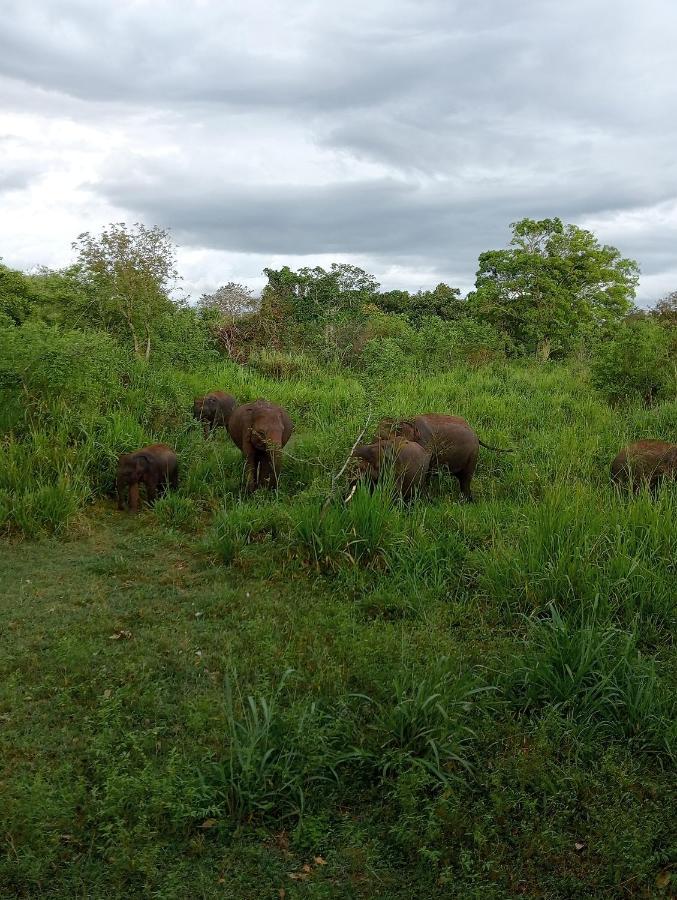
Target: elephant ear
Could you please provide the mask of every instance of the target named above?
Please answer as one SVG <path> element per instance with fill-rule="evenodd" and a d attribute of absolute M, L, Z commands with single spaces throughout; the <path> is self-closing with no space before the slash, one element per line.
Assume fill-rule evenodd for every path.
<path fill-rule="evenodd" d="M 399 433 L 406 437 L 409 440 L 416 442 L 420 441 L 421 437 L 421 434 L 419 429 L 415 422 L 411 419 L 403 419 L 398 423 L 400 428 Z"/>
<path fill-rule="evenodd" d="M 377 445 L 361 445 L 355 448 L 352 454 L 353 457 L 363 459 L 373 465 L 377 463 Z"/>
<path fill-rule="evenodd" d="M 147 471 L 151 463 L 151 457 L 144 453 L 134 454 L 134 460 L 139 471 L 143 472 Z"/>

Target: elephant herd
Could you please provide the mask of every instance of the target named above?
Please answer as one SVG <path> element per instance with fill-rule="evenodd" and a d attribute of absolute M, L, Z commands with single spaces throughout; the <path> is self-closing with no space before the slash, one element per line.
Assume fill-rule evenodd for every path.
<path fill-rule="evenodd" d="M 376 485 L 385 472 L 391 472 L 396 487 L 405 500 L 421 488 L 430 473 L 445 468 L 458 479 L 462 498 L 472 502 L 471 484 L 481 447 L 500 453 L 514 452 L 493 447 L 481 441 L 466 420 L 457 416 L 430 413 L 402 419 L 385 418 L 380 421 L 371 443 L 355 445 L 351 455 L 356 459 L 357 475 L 353 485 L 362 477 L 370 485 Z M 262 399 L 240 405 L 231 394 L 215 391 L 194 400 L 193 414 L 203 425 L 205 437 L 216 427 L 224 427 L 245 458 L 248 490 L 260 487 L 276 487 L 282 466 L 282 450 L 291 437 L 293 425 L 287 412 L 280 406 Z M 165 444 L 154 444 L 119 457 L 116 481 L 118 508 L 124 510 L 127 491 L 129 510 L 138 511 L 140 485 L 145 485 L 147 499 L 151 504 L 159 494 L 178 487 L 178 459 L 174 450 Z M 659 440 L 641 440 L 619 451 L 611 466 L 612 481 L 618 486 L 629 485 L 636 491 L 645 483 L 654 491 L 662 479 L 677 477 L 677 445 Z"/>

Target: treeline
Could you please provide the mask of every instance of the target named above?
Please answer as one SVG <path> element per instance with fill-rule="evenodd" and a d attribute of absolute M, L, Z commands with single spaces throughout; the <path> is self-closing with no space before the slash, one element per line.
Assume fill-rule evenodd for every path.
<path fill-rule="evenodd" d="M 302 371 L 306 354 L 334 366 L 347 366 L 375 377 L 389 377 L 413 365 L 433 372 L 460 363 L 473 366 L 506 357 L 589 358 L 595 382 L 611 400 L 640 396 L 648 404 L 674 393 L 677 340 L 677 291 L 644 314 L 633 306 L 639 271 L 637 263 L 623 257 L 616 248 L 600 244 L 593 234 L 556 218 L 537 221 L 526 219 L 514 224 L 509 248 L 481 253 L 474 290 L 464 297 L 458 289 L 442 283 L 430 291 L 382 290 L 372 275 L 350 264 L 333 264 L 330 268 L 264 269 L 268 280 L 259 300 L 246 287 L 230 282 L 192 305 L 180 291 L 175 248 L 166 230 L 154 226 L 111 224 L 98 237 L 85 232 L 74 243 L 75 263 L 60 271 L 43 269 L 29 275 L 0 266 L 0 322 L 7 354 L 19 353 L 22 346 L 63 342 L 70 331 L 79 347 L 83 333 L 104 332 L 140 358 L 191 369 L 223 354 L 238 362 L 251 362 L 275 376 Z"/>

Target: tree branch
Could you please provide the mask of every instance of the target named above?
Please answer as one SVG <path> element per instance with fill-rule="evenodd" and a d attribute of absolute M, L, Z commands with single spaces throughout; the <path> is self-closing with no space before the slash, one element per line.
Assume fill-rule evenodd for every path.
<path fill-rule="evenodd" d="M 332 477 L 332 481 L 329 494 L 322 507 L 321 516 L 325 513 L 331 502 L 334 496 L 338 482 L 345 471 L 356 448 L 360 443 L 370 423 L 372 416 L 372 408 L 370 403 L 368 410 L 367 418 L 361 431 L 352 446 L 347 457 L 338 473 Z"/>

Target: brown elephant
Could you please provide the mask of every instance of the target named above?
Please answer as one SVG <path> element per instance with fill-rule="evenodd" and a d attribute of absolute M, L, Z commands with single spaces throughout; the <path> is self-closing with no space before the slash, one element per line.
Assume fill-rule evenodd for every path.
<path fill-rule="evenodd" d="M 391 469 L 399 492 L 406 499 L 410 498 L 414 492 L 420 489 L 425 481 L 432 456 L 419 443 L 400 437 L 396 437 L 391 439 L 379 440 L 370 444 L 357 446 L 351 455 L 359 460 L 359 473 L 370 481 L 372 485 L 377 484 L 384 469 Z"/>
<path fill-rule="evenodd" d="M 231 437 L 246 459 L 247 473 L 247 486 L 249 490 L 256 490 L 260 485 L 277 487 L 282 461 L 281 451 L 291 437 L 293 426 L 290 417 L 282 407 L 261 399 L 235 407 L 228 423 L 228 430 Z"/>
<path fill-rule="evenodd" d="M 125 509 L 124 491 L 128 489 L 130 511 L 137 512 L 139 505 L 139 486 L 145 484 L 148 503 L 152 503 L 159 493 L 163 494 L 170 487 L 175 490 L 178 486 L 178 463 L 176 454 L 169 446 L 162 444 L 155 444 L 130 453 L 121 454 L 118 461 L 116 479 L 118 509 Z"/>
<path fill-rule="evenodd" d="M 630 484 L 636 493 L 643 484 L 647 484 L 652 491 L 656 490 L 663 479 L 677 479 L 677 444 L 658 440 L 640 440 L 622 449 L 613 460 L 611 467 L 611 481 L 619 486 Z"/>
<path fill-rule="evenodd" d="M 194 399 L 193 410 L 193 416 L 203 423 L 205 438 L 209 435 L 211 429 L 221 426 L 227 429 L 229 419 L 237 404 L 236 398 L 229 394 L 222 391 L 215 391 Z"/>
<path fill-rule="evenodd" d="M 434 413 L 416 415 L 408 419 L 382 419 L 377 428 L 376 437 L 397 435 L 418 443 L 431 454 L 430 472 L 446 467 L 458 479 L 462 497 L 472 503 L 473 497 L 470 487 L 477 463 L 480 445 L 495 452 L 514 452 L 497 448 L 482 442 L 464 418 Z"/>

